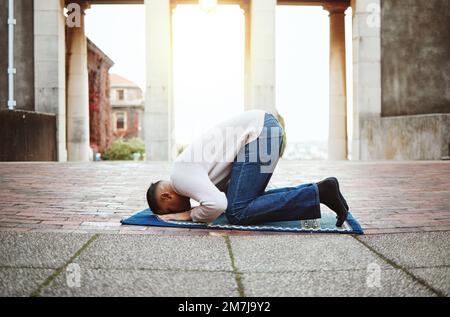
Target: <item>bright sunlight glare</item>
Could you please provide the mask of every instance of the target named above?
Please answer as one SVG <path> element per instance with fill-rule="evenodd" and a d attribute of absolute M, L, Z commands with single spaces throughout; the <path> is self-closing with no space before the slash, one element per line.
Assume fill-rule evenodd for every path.
<path fill-rule="evenodd" d="M 174 99 L 176 138 L 178 144 L 187 144 L 197 135 L 224 118 L 244 110 L 244 64 L 245 42 L 245 18 L 243 12 L 238 5 L 215 5 L 213 10 L 204 10 L 200 5 L 178 5 L 173 14 L 173 25 Z M 288 135 L 288 143 L 315 141 L 326 142 L 328 136 L 329 86 L 329 14 L 320 7 L 294 6 L 276 6 L 276 107 L 286 121 L 286 128 Z M 132 80 L 145 90 L 145 8 L 141 5 L 93 5 L 86 15 L 86 32 L 93 42 L 114 60 L 115 64 L 111 71 Z M 347 37 L 348 97 L 349 101 L 348 117 L 350 142 L 353 123 L 352 108 L 351 10 L 346 14 Z"/>
<path fill-rule="evenodd" d="M 206 12 L 196 5 L 178 5 L 173 15 L 173 27 L 174 95 L 176 138 L 178 144 L 188 144 L 193 138 L 230 115 L 244 111 L 244 77 L 245 21 L 243 12 L 238 5 L 219 5 L 214 11 Z"/>
<path fill-rule="evenodd" d="M 277 110 L 285 117 L 287 134 L 290 142 L 327 140 L 328 136 L 329 80 L 329 22 L 328 13 L 320 7 L 286 6 L 278 6 L 276 19 L 276 67 L 277 73 L 276 84 Z"/>

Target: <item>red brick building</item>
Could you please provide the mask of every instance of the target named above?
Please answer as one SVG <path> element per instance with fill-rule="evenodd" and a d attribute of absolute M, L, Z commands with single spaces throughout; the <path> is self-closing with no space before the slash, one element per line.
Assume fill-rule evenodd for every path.
<path fill-rule="evenodd" d="M 113 140 L 111 118 L 112 109 L 110 99 L 110 87 L 109 70 L 115 63 L 91 41 L 87 38 L 88 46 L 88 62 L 89 84 L 89 110 L 90 132 L 90 145 L 94 152 L 104 152 Z"/>
<path fill-rule="evenodd" d="M 143 125 L 144 117 L 144 102 L 142 89 L 138 85 L 123 77 L 115 74 L 110 74 L 111 89 L 112 123 L 113 135 L 115 139 L 120 138 L 130 139 L 131 138 L 139 138 L 143 139 L 144 135 Z"/>

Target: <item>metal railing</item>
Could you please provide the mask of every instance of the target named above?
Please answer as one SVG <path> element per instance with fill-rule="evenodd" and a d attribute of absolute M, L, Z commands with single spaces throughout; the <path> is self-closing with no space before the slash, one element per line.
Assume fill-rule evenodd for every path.
<path fill-rule="evenodd" d="M 14 18 L 14 0 L 9 0 L 9 14 L 7 22 L 8 24 L 8 92 L 9 90 L 8 97 L 8 106 L 9 110 L 13 110 L 16 106 L 16 102 L 14 99 L 14 75 L 16 74 L 16 70 L 14 67 L 14 28 L 16 21 Z"/>

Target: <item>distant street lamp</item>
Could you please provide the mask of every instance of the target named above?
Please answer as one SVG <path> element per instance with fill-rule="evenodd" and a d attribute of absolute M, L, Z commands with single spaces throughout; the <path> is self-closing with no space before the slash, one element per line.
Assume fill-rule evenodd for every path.
<path fill-rule="evenodd" d="M 199 4 L 202 10 L 208 13 L 215 11 L 218 5 L 218 0 L 199 0 Z"/>

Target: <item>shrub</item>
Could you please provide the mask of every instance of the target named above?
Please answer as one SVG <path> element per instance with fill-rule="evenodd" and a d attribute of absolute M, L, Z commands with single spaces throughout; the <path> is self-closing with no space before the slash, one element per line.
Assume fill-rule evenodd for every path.
<path fill-rule="evenodd" d="M 113 142 L 104 153 L 103 158 L 105 160 L 133 160 L 133 153 L 139 153 L 141 158 L 142 158 L 145 152 L 145 146 L 144 141 L 138 138 L 134 138 L 127 141 L 128 140 L 119 139 Z"/>

